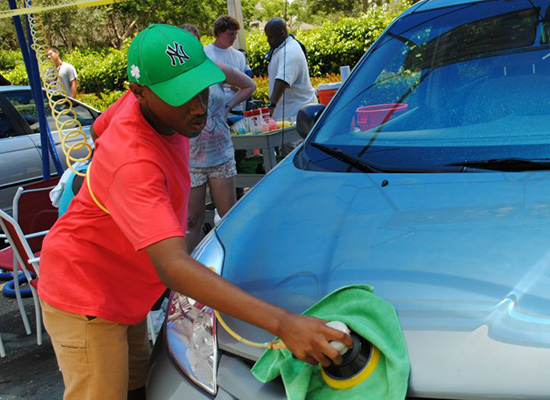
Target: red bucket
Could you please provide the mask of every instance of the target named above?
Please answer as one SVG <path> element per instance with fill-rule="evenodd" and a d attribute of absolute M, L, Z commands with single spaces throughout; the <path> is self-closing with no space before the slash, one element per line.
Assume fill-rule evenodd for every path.
<path fill-rule="evenodd" d="M 319 102 L 324 105 L 328 105 L 333 96 L 337 93 L 337 89 L 328 89 L 326 90 L 318 90 L 318 92 Z"/>
<path fill-rule="evenodd" d="M 379 125 L 384 122 L 407 110 L 408 104 L 404 103 L 394 103 L 392 104 L 380 104 L 361 107 L 356 110 L 357 116 L 357 124 L 362 131 L 365 131 Z"/>
<path fill-rule="evenodd" d="M 319 100 L 320 104 L 328 105 L 330 101 L 335 94 L 342 85 L 342 82 L 332 82 L 334 83 L 320 84 L 317 89 L 317 93 Z"/>

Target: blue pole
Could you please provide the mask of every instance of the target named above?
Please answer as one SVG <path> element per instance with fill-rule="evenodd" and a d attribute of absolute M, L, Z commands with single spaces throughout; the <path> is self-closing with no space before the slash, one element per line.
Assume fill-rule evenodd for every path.
<path fill-rule="evenodd" d="M 42 148 L 42 161 L 43 179 L 46 180 L 50 179 L 49 148 L 52 147 L 53 142 L 47 121 L 44 106 L 44 102 L 36 58 L 34 52 L 27 43 L 21 21 L 19 16 L 12 17 L 25 64 L 28 77 L 38 114 Z M 53 159 L 60 174 L 63 170 L 57 156 L 57 160 Z M 8 0 L 10 9 L 16 9 L 17 7 L 15 0 Z"/>
<path fill-rule="evenodd" d="M 41 139 L 43 159 L 48 157 L 43 155 L 49 151 L 59 176 L 63 174 L 63 168 L 60 161 L 47 119 L 44 104 L 44 97 L 42 89 L 36 54 L 32 47 L 33 43 L 33 39 L 30 30 L 29 20 L 27 14 L 26 19 L 27 34 L 31 68 L 34 81 L 34 84 L 30 86 L 33 88 L 33 93 L 39 116 L 39 124 L 43 119 L 46 129 L 42 129 L 42 125 L 40 125 Z M 41 103 L 36 102 L 37 97 Z"/>

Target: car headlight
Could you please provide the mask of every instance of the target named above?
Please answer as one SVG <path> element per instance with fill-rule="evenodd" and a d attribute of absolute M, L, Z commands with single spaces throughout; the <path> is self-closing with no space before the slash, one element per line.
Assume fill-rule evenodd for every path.
<path fill-rule="evenodd" d="M 181 370 L 194 382 L 210 394 L 215 395 L 217 391 L 216 375 L 217 371 L 218 353 L 215 317 L 212 309 L 186 296 L 173 291 L 169 300 L 166 318 L 166 340 L 170 354 Z M 223 264 L 224 250 L 213 230 L 209 235 L 205 238 L 192 254 L 192 257 L 209 267 L 213 267 L 217 273 L 221 273 L 221 268 Z"/>

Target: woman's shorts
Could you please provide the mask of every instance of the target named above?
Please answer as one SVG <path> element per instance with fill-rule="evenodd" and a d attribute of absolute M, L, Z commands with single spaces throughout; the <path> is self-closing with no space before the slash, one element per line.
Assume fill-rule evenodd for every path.
<path fill-rule="evenodd" d="M 190 167 L 191 187 L 194 188 L 204 185 L 210 178 L 225 179 L 234 177 L 237 173 L 235 160 L 231 159 L 225 163 L 216 166 L 210 167 Z"/>

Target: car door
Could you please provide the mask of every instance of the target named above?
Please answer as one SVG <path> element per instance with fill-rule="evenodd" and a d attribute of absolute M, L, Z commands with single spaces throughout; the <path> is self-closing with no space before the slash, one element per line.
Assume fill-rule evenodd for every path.
<path fill-rule="evenodd" d="M 0 208 L 11 213 L 11 207 L 13 196 L 19 186 L 42 178 L 42 172 L 41 157 L 33 141 L 30 137 L 32 133 L 28 128 L 21 116 L 3 94 L 0 94 Z"/>
<path fill-rule="evenodd" d="M 18 110 L 28 125 L 32 133 L 29 137 L 35 144 L 41 156 L 42 146 L 40 135 L 40 127 L 38 121 L 38 113 L 30 90 L 19 90 L 8 93 L 7 97 Z M 89 128 L 100 112 L 73 99 L 71 99 L 71 107 L 82 127 L 83 133 L 89 137 Z M 63 167 L 67 167 L 55 121 L 50 108 L 47 97 L 44 94 L 44 107 L 52 136 L 54 142 Z M 77 157 L 84 157 L 88 154 L 84 148 L 76 151 L 70 156 Z M 67 144 L 70 145 L 83 140 L 80 136 L 68 139 Z M 52 157 L 50 157 L 50 170 L 52 174 L 56 174 L 56 169 Z M 62 123 L 70 117 L 67 115 L 61 115 L 59 123 Z M 54 102 L 60 99 L 53 98 Z M 65 107 L 65 102 L 62 106 Z"/>

